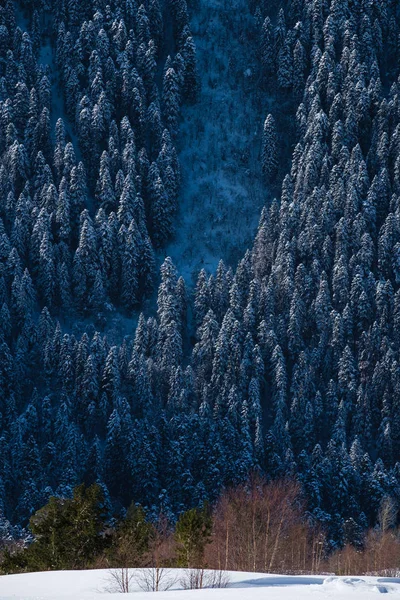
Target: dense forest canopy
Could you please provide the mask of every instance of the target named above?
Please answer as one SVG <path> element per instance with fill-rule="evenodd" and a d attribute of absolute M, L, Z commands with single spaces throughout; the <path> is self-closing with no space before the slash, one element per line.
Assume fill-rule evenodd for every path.
<path fill-rule="evenodd" d="M 182 107 L 199 102 L 199 76 L 191 22 L 202 0 L 109 0 L 56 0 L 4 1 L 0 11 L 0 510 L 13 523 L 22 524 L 53 495 L 70 497 L 76 484 L 99 482 L 113 511 L 138 501 L 152 514 L 176 518 L 182 511 L 216 499 L 222 487 L 243 482 L 254 469 L 269 477 L 296 476 L 306 492 L 309 515 L 328 530 L 332 546 L 356 539 L 362 529 L 375 524 L 382 498 L 389 496 L 400 502 L 400 32 L 400 6 L 396 0 L 285 0 L 279 6 L 267 0 L 242 1 L 240 8 L 253 14 L 254 29 L 247 32 L 259 70 L 251 85 L 268 111 L 258 114 L 263 130 L 258 161 L 268 199 L 274 193 L 278 199 L 266 202 L 253 244 L 236 266 L 220 262 L 215 273 L 200 271 L 194 293 L 162 250 L 173 236 L 180 199 L 186 194 L 180 177 L 179 142 Z M 129 325 L 121 337 L 110 326 L 116 313 Z M 216 1 L 228 24 L 235 7 Z"/>

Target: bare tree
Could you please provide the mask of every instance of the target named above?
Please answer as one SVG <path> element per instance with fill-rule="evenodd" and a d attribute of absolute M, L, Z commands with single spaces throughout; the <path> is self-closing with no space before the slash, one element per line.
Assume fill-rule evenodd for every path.
<path fill-rule="evenodd" d="M 384 533 L 394 526 L 396 524 L 397 516 L 397 512 L 398 512 L 396 503 L 392 497 L 388 496 L 384 496 L 382 499 L 378 516 L 378 520 L 380 528 L 382 533 Z"/>
<path fill-rule="evenodd" d="M 174 538 L 167 520 L 162 514 L 158 520 L 154 527 L 149 546 L 149 563 L 147 567 L 136 570 L 136 580 L 139 587 L 144 591 L 165 591 L 171 588 L 176 582 L 177 578 L 169 567 L 171 566 L 174 554 Z"/>
<path fill-rule="evenodd" d="M 180 583 L 183 589 L 202 589 L 204 586 L 204 580 L 205 572 L 204 568 L 196 568 L 192 569 L 185 569 L 180 579 Z"/>
<path fill-rule="evenodd" d="M 132 591 L 132 582 L 135 577 L 135 572 L 127 568 L 122 567 L 109 570 L 108 573 L 109 584 L 107 587 L 107 591 L 114 593 L 128 593 Z"/>
<path fill-rule="evenodd" d="M 184 570 L 180 582 L 181 586 L 185 589 L 221 588 L 225 588 L 228 587 L 230 580 L 229 575 L 226 571 L 220 570 L 206 570 L 203 568 L 198 568 L 196 569 L 188 569 Z"/>
<path fill-rule="evenodd" d="M 342 575 L 359 575 L 390 576 L 397 577 L 399 573 L 400 555 L 400 530 L 394 527 L 396 510 L 392 499 L 384 498 L 378 516 L 378 526 L 369 529 L 364 538 L 362 548 L 358 549 L 349 544 L 329 556 L 325 562 L 321 564 L 320 569 Z"/>
<path fill-rule="evenodd" d="M 297 483 L 289 480 L 267 482 L 260 477 L 254 476 L 246 484 L 224 491 L 215 508 L 213 518 L 213 541 L 206 551 L 206 565 L 224 570 L 297 572 L 302 571 L 310 571 L 320 560 L 321 548 L 313 561 L 312 530 L 304 521 L 300 487 Z"/>
<path fill-rule="evenodd" d="M 170 569 L 158 566 L 137 569 L 135 575 L 136 580 L 138 585 L 143 591 L 150 592 L 167 591 L 175 584 L 177 579 L 172 570 Z"/>
<path fill-rule="evenodd" d="M 229 586 L 230 580 L 230 576 L 226 571 L 222 570 L 213 570 L 207 572 L 208 580 L 207 587 L 214 588 L 225 588 Z"/>

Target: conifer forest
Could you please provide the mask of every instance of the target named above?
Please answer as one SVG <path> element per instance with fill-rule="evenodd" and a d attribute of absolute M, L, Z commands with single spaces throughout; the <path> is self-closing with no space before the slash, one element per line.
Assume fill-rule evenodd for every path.
<path fill-rule="evenodd" d="M 394 0 L 0 0 L 0 524 L 17 534 L 51 497 L 70 498 L 78 485 L 100 485 L 110 514 L 122 514 L 132 502 L 142 505 L 151 519 L 161 513 L 175 524 L 183 512 L 216 502 L 225 488 L 242 485 L 253 472 L 271 481 L 293 478 L 302 489 L 308 520 L 325 531 L 330 549 L 357 542 L 362 532 L 375 525 L 384 498 L 400 501 L 400 2 Z"/>

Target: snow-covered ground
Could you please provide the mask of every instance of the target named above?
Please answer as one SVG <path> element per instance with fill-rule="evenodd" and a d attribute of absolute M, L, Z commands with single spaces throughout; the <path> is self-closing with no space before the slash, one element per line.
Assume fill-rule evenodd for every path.
<path fill-rule="evenodd" d="M 201 87 L 197 102 L 192 106 L 184 106 L 178 139 L 178 146 L 182 172 L 181 197 L 175 237 L 165 251 L 165 255 L 170 255 L 189 285 L 191 277 L 204 267 L 208 271 L 214 271 L 220 258 L 234 265 L 250 244 L 255 232 L 262 207 L 267 199 L 267 189 L 262 185 L 260 159 L 262 124 L 266 107 L 261 105 L 261 95 L 257 81 L 257 36 L 247 0 L 237 0 L 233 9 L 231 0 L 197 0 L 192 3 L 191 26 L 197 50 L 198 70 L 201 80 Z"/>
<path fill-rule="evenodd" d="M 157 592 L 156 600 L 324 600 L 333 598 L 337 600 L 373 600 L 381 593 L 388 593 L 400 598 L 400 579 L 364 577 L 286 576 L 249 573 L 228 573 L 230 582 L 226 589 L 182 590 L 178 580 L 182 577 L 182 571 L 175 570 L 171 573 L 176 582 L 169 591 Z M 108 591 L 110 587 L 110 578 L 108 572 L 103 570 L 90 571 L 71 571 L 38 573 L 0 577 L 0 600 L 102 600 L 121 598 L 121 594 Z M 133 592 L 122 597 L 138 600 L 149 600 L 155 593 L 144 592 L 134 585 Z"/>

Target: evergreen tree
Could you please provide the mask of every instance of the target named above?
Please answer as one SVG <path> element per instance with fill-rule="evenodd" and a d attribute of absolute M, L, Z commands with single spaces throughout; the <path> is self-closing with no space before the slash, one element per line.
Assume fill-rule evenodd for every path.
<path fill-rule="evenodd" d="M 30 525 L 31 530 L 35 537 L 35 542 L 27 550 L 27 561 L 30 568 L 43 569 L 49 569 L 72 568 L 90 563 L 101 551 L 105 543 L 104 533 L 106 522 L 106 515 L 104 509 L 104 500 L 101 488 L 97 484 L 87 488 L 82 485 L 74 489 L 72 499 L 64 499 L 51 497 L 47 505 L 42 508 L 31 518 Z"/>
<path fill-rule="evenodd" d="M 262 145 L 262 169 L 264 174 L 268 181 L 272 181 L 277 171 L 277 140 L 276 135 L 275 122 L 272 115 L 268 115 L 265 121 L 264 125 Z"/>
<path fill-rule="evenodd" d="M 209 542 L 210 544 L 212 523 L 207 504 L 201 509 L 192 509 L 181 514 L 176 525 L 175 536 L 178 546 L 178 557 L 179 565 L 186 568 L 202 568 L 203 566 L 205 548 Z"/>

